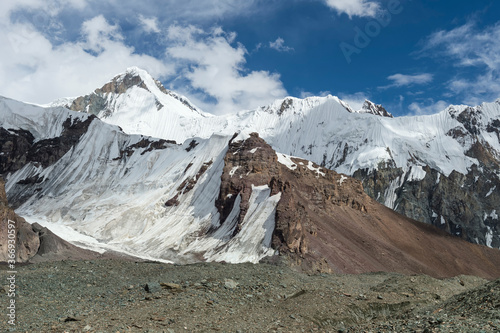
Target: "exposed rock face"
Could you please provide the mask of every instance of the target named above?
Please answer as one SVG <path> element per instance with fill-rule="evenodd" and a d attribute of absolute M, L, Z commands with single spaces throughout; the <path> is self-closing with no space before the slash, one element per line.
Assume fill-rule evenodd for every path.
<path fill-rule="evenodd" d="M 8 131 L 0 126 L 0 145 L 2 154 L 0 156 L 0 176 L 5 175 L 10 172 L 14 172 L 20 169 L 26 164 L 31 162 L 46 167 L 54 163 L 69 151 L 79 140 L 82 135 L 85 134 L 90 124 L 96 117 L 91 115 L 87 120 L 83 121 L 76 119 L 68 118 L 63 124 L 63 130 L 61 135 L 55 138 L 47 139 L 43 139 L 35 142 L 34 137 L 29 131 L 22 129 Z M 37 179 L 26 182 L 37 182 Z"/>
<path fill-rule="evenodd" d="M 67 118 L 63 124 L 63 130 L 60 136 L 52 138 L 35 141 L 33 135 L 28 131 L 23 129 L 15 130 L 7 130 L 0 127 L 0 145 L 2 154 L 0 154 L 0 176 L 4 177 L 8 174 L 19 170 L 26 165 L 31 163 L 36 167 L 41 167 L 46 168 L 56 162 L 67 153 L 68 153 L 73 146 L 78 143 L 81 136 L 85 134 L 93 120 L 98 118 L 92 115 L 85 120 Z M 15 209 L 23 202 L 25 198 L 35 193 L 38 189 L 37 185 L 44 181 L 44 177 L 34 176 L 19 180 L 18 184 L 26 186 L 30 190 L 19 197 L 11 197 L 10 199 Z"/>
<path fill-rule="evenodd" d="M 269 185 L 272 194 L 281 193 L 281 199 L 278 204 L 272 246 L 290 259 L 292 263 L 308 270 L 349 273 L 376 271 L 394 271 L 404 273 L 424 273 L 440 277 L 461 274 L 475 274 L 487 277 L 500 276 L 500 252 L 468 243 L 458 238 L 452 237 L 430 226 L 411 220 L 377 203 L 364 193 L 360 182 L 302 159 L 290 158 L 288 166 L 279 162 L 276 152 L 254 133 L 247 140 L 231 143 L 226 156 L 219 198 L 216 203 L 223 223 L 231 210 L 237 195 L 241 196 L 239 221 L 244 220 L 253 186 Z"/>
<path fill-rule="evenodd" d="M 16 262 L 26 262 L 37 253 L 40 245 L 40 240 L 37 233 L 32 229 L 31 225 L 22 218 L 16 215 L 15 213 L 8 205 L 5 189 L 4 179 L 0 178 L 0 223 L 1 227 L 0 242 L 0 262 L 7 262 L 10 258 L 8 250 L 8 230 L 11 230 L 9 226 L 13 220 L 15 227 L 16 243 L 15 258 Z"/>
<path fill-rule="evenodd" d="M 368 113 L 380 116 L 385 117 L 393 118 L 393 115 L 386 110 L 382 105 L 378 104 L 376 104 L 368 100 L 365 100 L 361 110 L 358 112 L 363 113 Z"/>
<path fill-rule="evenodd" d="M 428 165 L 424 167 L 425 177 L 420 180 L 411 179 L 411 172 L 404 173 L 402 169 L 389 165 L 380 165 L 377 170 L 357 170 L 353 176 L 362 181 L 365 191 L 373 198 L 400 213 L 416 220 L 431 224 L 454 235 L 473 243 L 481 244 L 500 249 L 500 225 L 498 216 L 500 211 L 500 179 L 498 175 L 500 168 L 500 157 L 497 151 L 491 147 L 487 141 L 480 139 L 477 135 L 482 129 L 480 119 L 481 113 L 473 108 L 467 108 L 460 113 L 450 109 L 451 116 L 459 121 L 464 125 L 449 131 L 447 135 L 454 138 L 463 145 L 472 142 L 465 155 L 476 159 L 480 165 L 473 165 L 466 175 L 455 171 L 446 176 Z M 487 132 L 496 134 L 500 141 L 499 120 L 494 120 L 487 125 Z"/>

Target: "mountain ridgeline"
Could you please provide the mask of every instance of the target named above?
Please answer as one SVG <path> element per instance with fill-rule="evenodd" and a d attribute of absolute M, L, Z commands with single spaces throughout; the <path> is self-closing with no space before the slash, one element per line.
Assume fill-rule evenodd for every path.
<path fill-rule="evenodd" d="M 322 166 L 361 180 L 366 193 L 379 202 L 410 218 L 430 224 L 471 242 L 500 249 L 500 225 L 498 215 L 500 208 L 500 100 L 474 107 L 462 105 L 449 107 L 438 114 L 423 116 L 394 117 L 382 106 L 366 101 L 360 110 L 354 110 L 346 103 L 336 97 L 286 98 L 256 109 L 218 117 L 200 111 L 187 99 L 167 90 L 146 72 L 137 68 L 131 68 L 92 94 L 62 103 L 71 109 L 95 114 L 106 122 L 120 126 L 127 133 L 142 134 L 182 142 L 193 137 L 209 138 L 213 133 L 228 135 L 241 131 L 257 133 L 277 151 L 310 160 Z"/>
<path fill-rule="evenodd" d="M 52 106 L 38 107 L 0 97 L 0 175 L 5 178 L 7 198 L 18 214 L 30 221 L 39 221 L 67 240 L 91 250 L 119 252 L 144 258 L 180 263 L 214 261 L 234 263 L 253 262 L 279 255 L 292 265 L 313 271 L 354 273 L 378 271 L 394 271 L 404 273 L 424 273 L 439 277 L 468 274 L 492 278 L 500 276 L 500 250 L 500 246 L 499 203 L 500 101 L 475 107 L 453 106 L 436 115 L 416 117 L 394 117 L 381 106 L 366 100 L 361 110 L 355 110 L 336 97 L 287 98 L 257 109 L 224 116 L 215 116 L 201 111 L 185 98 L 166 89 L 143 70 L 132 68 L 89 95 L 55 102 Z"/>

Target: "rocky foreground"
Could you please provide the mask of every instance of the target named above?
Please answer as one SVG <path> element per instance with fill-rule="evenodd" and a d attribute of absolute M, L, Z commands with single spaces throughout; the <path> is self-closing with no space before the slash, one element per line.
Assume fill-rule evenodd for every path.
<path fill-rule="evenodd" d="M 423 275 L 408 276 L 391 273 L 375 273 L 355 275 L 316 274 L 310 275 L 293 271 L 289 266 L 279 262 L 256 264 L 199 264 L 183 266 L 116 260 L 107 260 L 48 262 L 19 266 L 17 276 L 17 324 L 15 328 L 7 324 L 6 316 L 2 316 L 1 327 L 20 332 L 316 332 L 498 332 L 500 328 L 500 279 L 492 282 L 477 277 L 463 276 L 440 280 Z M 3 309 L 8 301 L 6 294 L 2 291 L 0 300 Z"/>

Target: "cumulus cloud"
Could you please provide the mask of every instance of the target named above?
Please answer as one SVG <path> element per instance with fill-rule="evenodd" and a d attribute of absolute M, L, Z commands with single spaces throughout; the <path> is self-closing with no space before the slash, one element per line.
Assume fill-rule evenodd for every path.
<path fill-rule="evenodd" d="M 133 66 L 143 67 L 156 77 L 163 78 L 172 73 L 173 67 L 153 57 L 135 52 L 134 48 L 125 44 L 119 26 L 110 24 L 103 16 L 97 16 L 83 23 L 81 28 L 80 37 L 77 41 L 68 42 L 55 45 L 50 41 L 30 23 L 19 23 L 1 24 L 0 35 L 0 42 L 3 47 L 0 53 L 0 95 L 35 103 L 45 103 L 64 96 L 76 96 L 88 93 L 128 67 Z"/>
<path fill-rule="evenodd" d="M 113 25 L 109 24 L 105 18 L 101 15 L 84 22 L 82 26 L 82 34 L 84 37 L 84 43 L 82 44 L 86 49 L 91 50 L 97 53 L 103 52 L 108 48 L 113 47 L 113 43 L 122 41 L 123 37 L 120 32 L 120 27 L 117 25 Z"/>
<path fill-rule="evenodd" d="M 326 5 L 338 12 L 339 14 L 346 13 L 351 19 L 353 16 L 366 17 L 375 17 L 377 13 L 380 9 L 379 3 L 373 1 L 363 0 L 325 0 Z"/>
<path fill-rule="evenodd" d="M 464 96 L 462 102 L 470 104 L 475 104 L 482 100 L 492 100 L 500 96 L 500 23 L 499 23 L 479 29 L 472 21 L 454 29 L 437 31 L 426 38 L 425 45 L 419 53 L 424 56 L 434 57 L 438 57 L 457 67 L 470 68 L 474 68 L 477 74 L 476 75 L 458 76 L 448 82 L 448 87 L 450 91 L 456 95 Z"/>
<path fill-rule="evenodd" d="M 168 30 L 169 46 L 166 53 L 176 63 L 178 75 L 187 80 L 192 88 L 188 95 L 194 96 L 198 99 L 197 103 L 204 108 L 220 114 L 252 108 L 271 102 L 286 95 L 285 90 L 278 74 L 265 71 L 248 71 L 245 66 L 247 51 L 243 45 L 234 42 L 236 37 L 235 33 L 226 33 L 220 28 L 216 28 L 209 31 L 204 31 L 193 26 L 185 26 L 173 25 Z"/>
<path fill-rule="evenodd" d="M 206 110 L 222 113 L 257 107 L 284 96 L 286 92 L 278 74 L 260 70 L 251 71 L 246 68 L 247 49 L 236 41 L 236 34 L 218 27 L 210 29 L 187 25 L 170 24 L 163 41 L 156 46 L 162 50 L 156 50 L 155 56 L 142 53 L 134 48 L 127 31 L 122 30 L 123 17 L 129 17 L 135 12 L 138 31 L 156 32 L 160 30 L 158 22 L 170 22 L 190 15 L 190 21 L 195 22 L 248 11 L 255 1 L 251 0 L 238 7 L 239 1 L 229 0 L 214 2 L 203 2 L 188 0 L 171 7 L 172 11 L 161 11 L 157 5 L 142 10 L 144 6 L 134 1 L 124 0 L 124 6 L 114 8 L 113 15 L 109 14 L 110 9 L 101 10 L 95 6 L 86 6 L 86 0 L 20 0 L 0 2 L 0 41 L 2 48 L 0 55 L 0 95 L 28 102 L 43 104 L 65 96 L 79 96 L 94 90 L 128 67 L 137 66 L 143 68 L 175 90 L 185 94 Z M 67 28 L 61 16 L 65 10 L 72 10 L 76 20 L 82 20 L 77 31 L 73 21 L 71 28 L 70 39 L 56 38 L 52 32 L 42 28 L 40 23 L 54 22 L 59 24 L 62 31 Z"/>
<path fill-rule="evenodd" d="M 143 28 L 146 33 L 159 33 L 160 31 L 159 27 L 158 26 L 158 19 L 155 17 L 148 18 L 144 17 L 141 13 L 141 15 L 139 15 L 139 20 Z"/>
<path fill-rule="evenodd" d="M 283 38 L 279 37 L 273 42 L 269 42 L 269 47 L 278 51 L 279 52 L 289 52 L 295 50 L 291 47 L 289 47 L 285 45 L 285 42 Z"/>

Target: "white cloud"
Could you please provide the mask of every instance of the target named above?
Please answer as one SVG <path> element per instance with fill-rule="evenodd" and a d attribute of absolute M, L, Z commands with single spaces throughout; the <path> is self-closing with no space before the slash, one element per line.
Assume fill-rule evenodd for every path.
<path fill-rule="evenodd" d="M 82 34 L 85 38 L 85 42 L 83 44 L 85 48 L 94 52 L 99 53 L 104 51 L 108 48 L 113 47 L 113 43 L 117 41 L 122 41 L 123 37 L 120 32 L 120 27 L 117 25 L 110 25 L 102 15 L 101 15 L 84 22 L 82 26 Z"/>
<path fill-rule="evenodd" d="M 173 25 L 168 30 L 169 46 L 166 51 L 168 56 L 176 63 L 178 69 L 177 74 L 182 79 L 186 79 L 192 88 L 188 95 L 192 96 L 198 91 L 196 103 L 204 108 L 219 114 L 232 112 L 264 105 L 286 95 L 285 90 L 278 74 L 270 73 L 266 71 L 253 71 L 249 72 L 244 67 L 247 51 L 242 44 L 231 45 L 236 37 L 234 33 L 226 34 L 220 27 L 207 32 L 192 26 L 184 26 Z M 215 103 L 206 101 L 210 99 L 215 100 Z"/>
<path fill-rule="evenodd" d="M 365 0 L 324 0 L 327 5 L 331 8 L 335 10 L 340 14 L 345 13 L 351 18 L 354 16 L 365 17 L 375 17 L 377 13 L 380 9 L 380 6 L 377 2 Z"/>
<path fill-rule="evenodd" d="M 159 33 L 160 31 L 159 27 L 158 26 L 158 19 L 155 17 L 148 18 L 144 17 L 141 13 L 141 15 L 139 15 L 139 20 L 143 28 L 146 33 Z"/>
<path fill-rule="evenodd" d="M 64 96 L 79 96 L 94 90 L 128 67 L 137 66 L 145 69 L 155 77 L 170 84 L 172 88 L 186 94 L 206 110 L 222 113 L 260 106 L 287 95 L 278 74 L 265 71 L 249 71 L 245 65 L 248 52 L 243 45 L 236 43 L 236 34 L 219 28 L 213 28 L 208 31 L 192 26 L 171 25 L 163 42 L 165 54 L 155 57 L 136 51 L 121 28 L 120 18 L 136 15 L 139 28 L 151 32 L 159 31 L 159 24 L 188 17 L 193 22 L 231 15 L 245 15 L 255 10 L 253 0 L 239 6 L 240 2 L 235 0 L 227 0 L 215 2 L 183 1 L 169 11 L 158 11 L 159 5 L 145 8 L 134 1 L 124 0 L 124 5 L 115 8 L 112 22 L 94 6 L 86 6 L 86 0 L 20 0 L 15 2 L 5 1 L 0 3 L 0 41 L 2 48 L 0 55 L 0 95 L 28 102 L 44 104 Z M 40 13 L 46 21 L 62 24 L 61 13 L 68 8 L 74 10 L 76 20 L 81 20 L 80 31 L 71 31 L 80 35 L 70 40 L 57 39 L 33 21 L 33 13 Z M 16 13 L 16 22 L 11 21 L 12 13 Z M 61 30 L 68 28 L 61 25 Z"/>
<path fill-rule="evenodd" d="M 307 91 L 301 91 L 299 95 L 300 98 L 304 99 L 310 97 L 314 97 L 318 96 L 321 97 L 325 97 L 331 95 L 331 92 L 329 91 L 321 91 L 318 93 L 314 93 Z"/>
<path fill-rule="evenodd" d="M 120 18 L 137 17 L 136 22 L 140 22 L 139 28 L 147 32 L 159 32 L 159 22 L 204 22 L 203 27 L 211 20 L 242 15 L 253 15 L 258 12 L 271 10 L 277 6 L 274 2 L 266 6 L 255 6 L 260 0 L 223 0 L 211 2 L 166 0 L 161 4 L 146 6 L 139 2 L 128 0 L 121 1 L 119 6 L 94 4 L 90 7 L 86 0 L 20 0 L 0 2 L 0 41 L 2 48 L 0 55 L 0 95 L 36 103 L 45 103 L 64 96 L 76 96 L 88 93 L 128 67 L 135 66 L 144 68 L 157 78 L 170 81 L 171 87 L 187 95 L 208 111 L 222 113 L 251 108 L 271 102 L 286 95 L 279 74 L 256 70 L 250 72 L 245 65 L 248 52 L 244 46 L 236 43 L 236 34 L 226 32 L 219 28 L 208 31 L 190 26 L 171 26 L 167 35 L 165 57 L 158 58 L 137 52 L 127 39 L 126 33 L 120 27 Z M 78 39 L 65 40 L 59 39 L 39 27 L 30 15 L 22 16 L 27 11 L 36 15 L 42 21 L 49 21 L 62 31 L 66 29 L 60 16 L 67 9 L 73 9 L 75 21 L 81 20 Z M 378 8 L 377 2 L 364 0 L 350 1 L 338 1 L 328 0 L 327 4 L 334 9 L 352 16 L 373 16 Z M 282 51 L 292 50 L 281 37 L 268 45 Z M 9 19 L 15 11 L 17 19 L 14 23 Z M 112 13 L 115 20 L 109 22 L 107 13 Z M 160 10 L 169 7 L 168 11 Z M 19 13 L 23 19 L 19 20 Z"/>
<path fill-rule="evenodd" d="M 339 97 L 345 102 L 350 105 L 352 109 L 356 111 L 361 109 L 365 101 L 365 100 L 369 99 L 369 97 L 366 93 L 360 92 L 355 92 L 357 93 L 349 94 L 339 94 Z"/>
<path fill-rule="evenodd" d="M 0 53 L 0 95 L 28 102 L 39 103 L 47 103 L 55 99 L 65 96 L 77 96 L 90 92 L 130 66 L 136 66 L 143 67 L 156 77 L 163 78 L 172 73 L 173 68 L 159 60 L 147 55 L 136 54 L 134 48 L 125 44 L 119 27 L 108 23 L 101 15 L 82 23 L 80 40 L 55 45 L 28 23 L 11 23 L 5 20 L 0 26 L 0 43 L 3 47 Z"/>
<path fill-rule="evenodd" d="M 419 103 L 415 102 L 409 105 L 409 110 L 412 111 L 408 114 L 411 115 L 425 115 L 434 114 L 442 111 L 446 109 L 450 104 L 442 100 L 435 102 L 431 98 L 424 103 Z"/>
<path fill-rule="evenodd" d="M 283 38 L 279 37 L 273 42 L 269 42 L 270 49 L 271 48 L 276 50 L 279 52 L 289 52 L 295 50 L 291 47 L 289 47 L 285 45 L 285 42 Z"/>
<path fill-rule="evenodd" d="M 410 75 L 400 74 L 395 74 L 388 77 L 386 78 L 389 80 L 393 81 L 393 85 L 392 83 L 391 86 L 401 87 L 402 86 L 407 86 L 417 84 L 424 84 L 432 82 L 433 78 L 433 75 L 428 73 L 423 73 L 425 74 Z"/>
<path fill-rule="evenodd" d="M 12 13 L 19 10 L 31 10 L 36 12 L 34 19 L 42 21 L 48 19 L 48 16 L 54 16 L 60 13 L 65 8 L 70 8 L 82 10 L 87 6 L 87 0 L 11 0 L 5 0 L 0 2 L 0 21 L 4 22 L 9 21 L 9 18 Z"/>
<path fill-rule="evenodd" d="M 478 29 L 474 23 L 470 22 L 466 24 L 450 30 L 442 30 L 434 33 L 427 38 L 425 46 L 421 51 L 420 54 L 438 58 L 459 67 L 468 67 L 475 68 L 477 75 L 461 76 L 457 76 L 448 82 L 448 88 L 455 94 L 461 96 L 464 103 L 472 104 L 476 104 L 481 101 L 497 99 L 500 95 L 500 23 L 486 27 L 482 29 Z"/>

